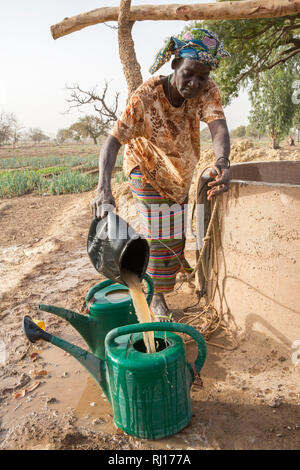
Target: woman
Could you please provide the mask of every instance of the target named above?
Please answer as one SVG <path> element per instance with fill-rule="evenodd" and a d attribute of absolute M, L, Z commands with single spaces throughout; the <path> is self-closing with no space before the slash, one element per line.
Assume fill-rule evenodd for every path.
<path fill-rule="evenodd" d="M 176 37 L 171 37 L 157 55 L 154 63 L 150 70 L 152 74 L 173 57 L 172 65 L 173 73 L 168 76 L 156 76 L 148 80 L 139 87 L 131 97 L 126 109 L 116 124 L 101 150 L 99 161 L 99 181 L 96 198 L 92 202 L 94 213 L 102 218 L 107 210 L 113 210 L 115 203 L 111 190 L 111 174 L 121 145 L 126 144 L 124 159 L 124 171 L 129 183 L 140 214 L 143 230 L 150 245 L 150 258 L 147 271 L 153 280 L 155 294 L 151 306 L 153 312 L 157 320 L 164 321 L 169 320 L 169 311 L 163 294 L 173 292 L 177 273 L 180 269 L 184 246 L 184 233 L 183 228 L 184 210 L 194 171 L 200 157 L 200 121 L 206 122 L 210 130 L 216 158 L 216 164 L 222 175 L 209 183 L 208 199 L 229 189 L 229 169 L 230 139 L 218 87 L 210 76 L 210 72 L 218 67 L 220 59 L 230 55 L 223 48 L 223 44 L 213 32 L 198 28 Z M 170 208 L 168 215 L 152 210 L 154 205 L 163 205 Z M 169 234 L 162 233 L 162 225 L 167 216 L 170 227 Z"/>

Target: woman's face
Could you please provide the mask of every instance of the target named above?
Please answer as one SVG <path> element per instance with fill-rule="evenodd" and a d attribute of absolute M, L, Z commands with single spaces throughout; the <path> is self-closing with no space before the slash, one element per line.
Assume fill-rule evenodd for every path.
<path fill-rule="evenodd" d="M 201 93 L 205 86 L 209 77 L 210 71 L 211 70 L 209 66 L 194 60 L 187 59 L 183 59 L 175 63 L 175 83 L 177 90 L 181 96 L 185 99 L 189 99 L 194 97 Z"/>

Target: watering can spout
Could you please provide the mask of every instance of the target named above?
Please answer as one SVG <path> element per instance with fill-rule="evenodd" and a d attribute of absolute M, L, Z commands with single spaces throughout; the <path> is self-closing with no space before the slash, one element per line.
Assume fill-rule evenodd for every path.
<path fill-rule="evenodd" d="M 111 403 L 110 391 L 107 378 L 107 370 L 105 362 L 101 359 L 77 346 L 70 343 L 43 330 L 27 315 L 23 319 L 23 329 L 26 336 L 30 342 L 34 343 L 38 340 L 44 340 L 57 346 L 71 355 L 81 363 L 85 368 L 94 378 L 101 387 L 107 398 Z M 58 310 L 64 310 L 63 308 Z"/>
<path fill-rule="evenodd" d="M 84 339 L 87 342 L 91 349 L 93 349 L 93 344 L 91 344 L 91 336 L 90 332 L 92 328 L 91 321 L 92 321 L 89 317 L 82 315 L 70 310 L 59 307 L 48 305 L 41 304 L 38 306 L 39 310 L 51 313 L 64 319 L 70 323 L 78 332 Z"/>

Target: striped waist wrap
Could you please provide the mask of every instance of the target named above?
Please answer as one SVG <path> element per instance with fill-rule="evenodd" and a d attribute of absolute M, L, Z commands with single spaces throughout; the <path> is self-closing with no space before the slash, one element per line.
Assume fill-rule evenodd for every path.
<path fill-rule="evenodd" d="M 131 173 L 129 177 L 129 183 L 140 218 L 140 231 L 147 240 L 150 246 L 150 257 L 147 272 L 153 280 L 155 293 L 166 293 L 174 290 L 176 279 L 176 275 L 180 269 L 182 260 L 185 241 L 184 232 L 185 204 L 178 204 L 158 194 L 156 190 L 149 184 L 142 184 L 142 174 L 137 167 Z"/>

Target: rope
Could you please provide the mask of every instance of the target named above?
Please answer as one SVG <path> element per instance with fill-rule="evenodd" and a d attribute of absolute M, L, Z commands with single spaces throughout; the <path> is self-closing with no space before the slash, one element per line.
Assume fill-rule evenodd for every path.
<path fill-rule="evenodd" d="M 196 290 L 198 295 L 198 301 L 195 305 L 184 308 L 184 316 L 177 321 L 191 325 L 202 334 L 208 344 L 220 348 L 227 350 L 232 350 L 237 348 L 238 344 L 236 339 L 233 334 L 224 316 L 230 312 L 223 313 L 223 301 L 219 286 L 219 268 L 217 248 L 217 236 L 220 232 L 217 214 L 218 215 L 219 199 L 216 195 L 211 201 L 211 215 L 207 230 L 203 240 L 203 244 L 197 260 L 196 265 L 192 272 L 185 278 L 188 283 L 195 277 Z M 204 296 L 204 287 L 200 285 L 199 278 L 201 277 L 200 272 L 200 268 L 202 268 L 203 277 L 208 282 L 213 282 L 213 287 L 211 295 L 206 304 L 200 307 L 200 311 L 196 313 L 187 313 L 187 310 L 198 305 Z M 230 336 L 233 343 L 233 347 L 228 347 L 209 341 L 211 335 L 220 329 L 224 331 L 226 336 Z M 194 207 L 198 203 L 198 199 L 200 194 L 199 189 L 201 178 L 206 170 L 213 168 L 220 177 L 220 172 L 218 168 L 214 166 L 207 166 L 201 172 L 197 180 Z M 210 256 L 207 258 L 211 260 L 211 275 L 209 276 L 207 271 L 208 267 L 205 262 L 205 252 L 210 241 Z M 219 311 L 214 305 L 215 298 L 217 291 L 219 296 L 220 304 Z M 198 247 L 200 239 L 198 231 L 198 223 L 196 224 L 197 230 L 196 234 Z M 192 340 L 184 341 L 187 343 Z"/>

